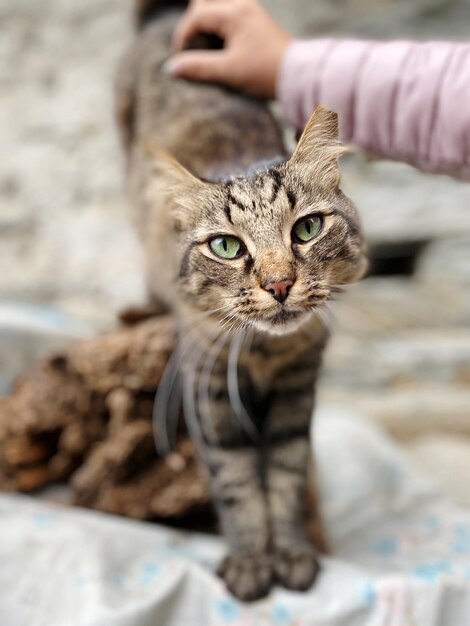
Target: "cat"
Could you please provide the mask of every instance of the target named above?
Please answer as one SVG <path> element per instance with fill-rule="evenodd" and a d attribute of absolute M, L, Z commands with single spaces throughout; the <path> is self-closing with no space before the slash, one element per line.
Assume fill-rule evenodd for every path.
<path fill-rule="evenodd" d="M 139 0 L 136 6 L 138 33 L 118 72 L 116 106 L 122 140 L 126 151 L 129 192 L 135 220 L 144 251 L 148 294 L 176 316 L 181 346 L 179 367 L 183 380 L 184 411 L 190 431 L 208 475 L 221 528 L 230 551 L 217 570 L 231 592 L 241 600 L 252 601 L 267 595 L 274 583 L 295 590 L 307 590 L 319 571 L 318 551 L 307 535 L 305 513 L 311 445 L 309 436 L 316 381 L 329 332 L 323 318 L 325 306 L 344 285 L 360 279 L 366 267 L 365 247 L 356 208 L 340 189 L 338 125 L 337 115 L 321 106 L 315 110 L 290 159 L 283 144 L 281 131 L 264 103 L 218 86 L 186 81 L 169 76 L 164 70 L 172 32 L 186 2 Z"/>

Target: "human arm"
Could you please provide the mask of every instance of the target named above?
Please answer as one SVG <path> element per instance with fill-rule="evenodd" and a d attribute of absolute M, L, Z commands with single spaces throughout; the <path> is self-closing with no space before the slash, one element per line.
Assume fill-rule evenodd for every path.
<path fill-rule="evenodd" d="M 193 0 L 175 34 L 169 71 L 182 77 L 219 82 L 260 97 L 278 97 L 284 118 L 298 128 L 302 128 L 317 105 L 322 104 L 339 114 L 341 140 L 358 146 L 375 156 L 408 162 L 423 170 L 450 174 L 470 181 L 470 44 L 439 42 L 426 43 L 361 41 L 350 39 L 317 39 L 309 41 L 293 41 L 254 0 Z M 223 51 L 180 51 L 196 32 L 214 32 L 226 40 Z"/>
<path fill-rule="evenodd" d="M 470 45 L 444 42 L 421 43 L 405 41 L 387 42 L 360 41 L 349 39 L 319 39 L 310 41 L 297 41 L 290 45 L 283 58 L 278 72 L 277 93 L 285 119 L 297 127 L 302 128 L 316 104 L 321 103 L 339 113 L 341 140 L 358 146 L 375 156 L 408 162 L 423 170 L 439 173 L 447 173 L 470 181 Z"/>

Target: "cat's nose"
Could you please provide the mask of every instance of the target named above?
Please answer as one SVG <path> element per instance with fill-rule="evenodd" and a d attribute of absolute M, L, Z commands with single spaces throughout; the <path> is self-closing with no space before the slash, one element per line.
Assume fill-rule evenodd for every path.
<path fill-rule="evenodd" d="M 288 277 L 284 279 L 279 281 L 267 280 L 262 286 L 262 288 L 270 293 L 279 303 L 284 303 L 288 296 L 291 288 L 294 283 L 294 278 Z"/>

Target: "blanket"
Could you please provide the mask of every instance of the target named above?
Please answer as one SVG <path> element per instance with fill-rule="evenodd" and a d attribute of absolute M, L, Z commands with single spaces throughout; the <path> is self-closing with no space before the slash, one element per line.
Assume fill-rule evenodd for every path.
<path fill-rule="evenodd" d="M 229 595 L 213 572 L 216 564 L 225 552 L 222 538 L 182 531 L 46 502 L 20 495 L 0 495 L 0 626 L 412 626 L 465 626 L 470 623 L 470 511 L 458 507 L 416 470 L 382 431 L 361 417 L 336 408 L 323 408 L 316 413 L 314 440 L 325 519 L 332 547 L 332 556 L 322 559 L 322 572 L 313 588 L 304 594 L 275 588 L 267 598 L 252 604 L 242 604 Z"/>

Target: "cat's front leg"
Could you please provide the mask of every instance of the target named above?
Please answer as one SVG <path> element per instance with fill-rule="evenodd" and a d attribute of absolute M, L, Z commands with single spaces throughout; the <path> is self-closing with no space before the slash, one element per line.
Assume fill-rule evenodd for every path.
<path fill-rule="evenodd" d="M 197 431 L 192 427 L 194 443 L 199 447 L 200 457 L 207 470 L 211 491 L 224 538 L 228 546 L 228 554 L 218 569 L 228 588 L 235 596 L 244 601 L 252 601 L 267 595 L 272 585 L 273 574 L 269 548 L 269 524 L 266 494 L 262 482 L 260 449 L 253 440 L 253 434 L 247 433 L 231 400 L 228 388 L 229 375 L 227 354 L 220 350 L 216 354 L 217 347 L 211 352 L 207 350 L 208 358 L 200 359 L 198 368 L 187 362 L 184 367 L 185 410 L 187 419 L 193 417 L 189 424 L 197 425 Z M 238 372 L 237 387 L 242 390 L 247 386 L 242 372 Z M 217 355 L 211 364 L 211 355 Z"/>
<path fill-rule="evenodd" d="M 319 570 L 317 552 L 308 537 L 305 509 L 306 493 L 308 486 L 308 471 L 312 453 L 309 434 L 311 417 L 313 406 L 313 383 L 303 386 L 275 391 L 272 395 L 268 424 L 268 454 L 266 462 L 266 476 L 273 556 L 273 572 L 276 580 L 285 587 L 296 590 L 306 590 L 311 586 Z"/>
<path fill-rule="evenodd" d="M 211 448 L 209 466 L 211 477 L 211 485 L 223 534 L 229 546 L 229 553 L 218 567 L 218 573 L 224 580 L 229 590 L 237 597 L 245 601 L 253 601 L 268 594 L 272 584 L 273 574 L 271 557 L 268 550 L 269 546 L 268 516 L 266 498 L 261 486 L 259 467 L 260 463 L 258 449 L 246 445 L 236 446 L 232 449 L 221 445 Z"/>

